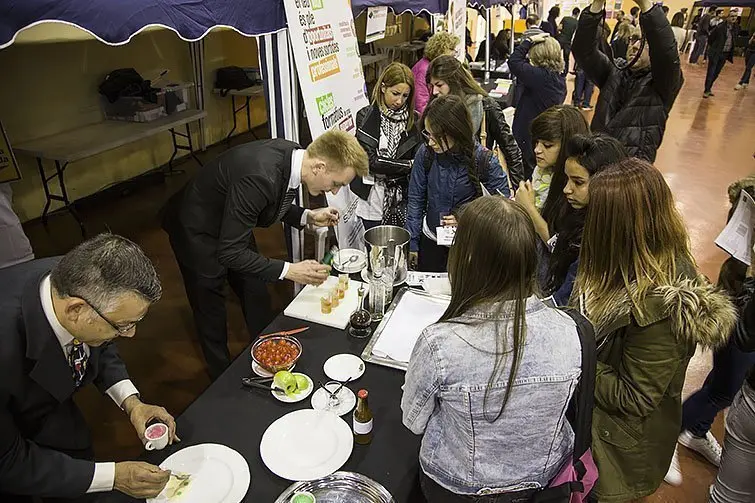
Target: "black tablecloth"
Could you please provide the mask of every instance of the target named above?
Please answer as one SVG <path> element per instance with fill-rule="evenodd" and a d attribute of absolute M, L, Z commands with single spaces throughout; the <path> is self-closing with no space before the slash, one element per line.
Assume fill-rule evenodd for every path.
<path fill-rule="evenodd" d="M 171 454 L 182 448 L 201 443 L 217 443 L 226 445 L 238 451 L 249 462 L 251 483 L 244 503 L 271 503 L 292 483 L 273 474 L 262 462 L 259 447 L 263 433 L 272 422 L 291 411 L 311 407 L 309 398 L 293 405 L 279 402 L 263 390 L 248 390 L 240 385 L 240 378 L 251 375 L 249 352 L 247 348 L 233 363 L 225 373 L 202 394 L 177 420 L 177 432 L 182 441 L 161 451 L 148 452 L 143 459 L 157 465 Z M 421 437 L 416 436 L 402 425 L 400 403 L 405 372 L 367 363 L 364 376 L 348 386 L 354 391 L 363 388 L 370 392 L 369 402 L 374 418 L 373 440 L 367 447 L 355 444 L 352 454 L 342 470 L 358 472 L 379 482 L 392 494 L 398 503 L 424 501 L 418 486 L 418 454 Z M 297 336 L 303 347 L 303 353 L 295 369 L 310 376 L 314 382 L 328 380 L 323 371 L 323 364 L 332 355 L 345 352 L 360 355 L 369 339 L 353 339 L 344 331 L 279 315 L 267 328 L 263 334 L 310 325 L 311 329 Z M 123 503 L 137 501 L 115 491 L 97 500 L 112 503 Z M 351 425 L 351 414 L 342 417 Z"/>

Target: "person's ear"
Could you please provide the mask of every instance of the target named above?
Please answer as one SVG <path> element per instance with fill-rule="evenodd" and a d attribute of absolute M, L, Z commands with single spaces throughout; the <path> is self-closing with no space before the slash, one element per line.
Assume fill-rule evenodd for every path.
<path fill-rule="evenodd" d="M 69 297 L 65 299 L 63 315 L 69 322 L 75 323 L 82 320 L 88 306 L 84 300 L 77 297 Z"/>

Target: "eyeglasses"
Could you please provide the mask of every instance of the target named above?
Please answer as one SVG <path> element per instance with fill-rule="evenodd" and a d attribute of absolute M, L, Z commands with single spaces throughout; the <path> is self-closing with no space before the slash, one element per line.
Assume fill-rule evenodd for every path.
<path fill-rule="evenodd" d="M 110 319 L 106 316 L 91 302 L 84 297 L 80 295 L 73 295 L 85 301 L 89 306 L 93 310 L 105 321 L 120 335 L 124 335 L 134 329 L 138 323 L 142 321 L 143 318 L 126 324 L 117 324 Z"/>

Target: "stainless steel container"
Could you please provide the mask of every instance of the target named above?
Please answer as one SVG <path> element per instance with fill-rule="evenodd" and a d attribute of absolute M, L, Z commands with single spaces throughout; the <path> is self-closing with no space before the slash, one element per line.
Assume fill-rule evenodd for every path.
<path fill-rule="evenodd" d="M 315 496 L 317 503 L 396 503 L 391 494 L 379 483 L 363 475 L 352 472 L 339 471 L 322 478 L 312 481 L 294 483 L 281 494 L 275 503 L 290 503 L 291 496 L 299 491 L 308 491 Z"/>
<path fill-rule="evenodd" d="M 364 233 L 364 239 L 368 249 L 368 263 L 370 274 L 377 268 L 383 268 L 388 264 L 392 264 L 394 275 L 394 282 L 398 284 L 403 283 L 407 278 L 410 234 L 405 228 L 383 225 L 372 228 Z"/>

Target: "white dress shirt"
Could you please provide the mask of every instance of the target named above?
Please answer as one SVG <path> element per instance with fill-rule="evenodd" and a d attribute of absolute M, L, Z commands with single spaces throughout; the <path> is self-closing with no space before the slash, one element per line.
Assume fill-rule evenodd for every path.
<path fill-rule="evenodd" d="M 288 190 L 300 188 L 302 175 L 302 169 L 305 150 L 301 149 L 293 150 L 292 157 L 292 163 L 290 176 L 287 188 Z M 285 279 L 291 264 L 285 261 L 282 272 L 278 279 L 282 280 Z M 307 224 L 307 220 L 310 210 L 305 209 L 302 215 L 300 223 L 303 226 Z"/>
<path fill-rule="evenodd" d="M 42 280 L 40 287 L 40 297 L 43 310 L 48 321 L 59 342 L 66 359 L 68 358 L 69 350 L 73 343 L 74 337 L 60 323 L 55 313 L 52 299 L 51 284 L 49 275 Z M 104 463 L 95 463 L 95 469 L 93 479 L 86 493 L 112 491 L 114 486 L 115 462 L 106 462 Z M 140 394 L 130 379 L 126 379 L 118 382 L 106 390 L 106 393 L 120 408 L 127 397 Z M 84 343 L 84 350 L 88 357 L 91 349 Z"/>

